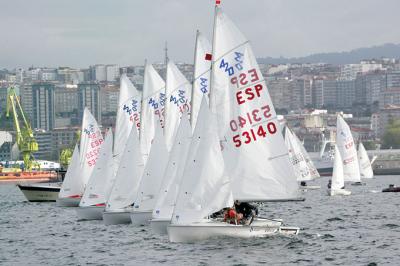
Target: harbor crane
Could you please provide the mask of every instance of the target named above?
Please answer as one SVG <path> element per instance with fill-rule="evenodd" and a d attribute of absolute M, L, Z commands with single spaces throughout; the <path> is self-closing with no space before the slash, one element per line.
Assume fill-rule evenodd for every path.
<path fill-rule="evenodd" d="M 37 164 L 33 156 L 34 152 L 38 151 L 38 144 L 36 140 L 33 135 L 33 132 L 31 126 L 26 117 L 17 94 L 14 87 L 9 87 L 7 94 L 7 104 L 6 117 L 9 118 L 11 112 L 14 121 L 14 125 L 16 132 L 16 141 L 19 149 L 22 154 L 25 168 L 27 170 L 32 170 L 32 167 Z M 20 126 L 20 116 L 22 119 L 23 124 Z"/>

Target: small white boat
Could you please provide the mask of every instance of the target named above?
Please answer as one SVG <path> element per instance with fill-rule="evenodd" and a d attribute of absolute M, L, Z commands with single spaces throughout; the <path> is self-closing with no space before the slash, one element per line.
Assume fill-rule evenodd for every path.
<path fill-rule="evenodd" d="M 26 198 L 29 202 L 54 202 L 57 200 L 59 192 L 61 187 L 61 183 L 36 183 L 32 184 L 19 184 L 17 185 Z"/>
<path fill-rule="evenodd" d="M 373 170 L 367 153 L 363 144 L 360 141 L 358 149 L 358 157 L 360 172 L 362 178 L 373 178 L 374 174 L 373 175 Z"/>
<path fill-rule="evenodd" d="M 100 149 L 103 139 L 100 129 L 96 120 L 87 107 L 84 110 L 82 121 L 82 125 L 80 141 L 80 146 L 76 145 L 64 180 L 56 203 L 60 206 L 69 207 L 75 207 L 79 206 L 80 201 L 84 192 L 84 190 L 93 171 Z"/>
<path fill-rule="evenodd" d="M 330 189 L 328 191 L 328 195 L 333 196 L 337 195 L 341 195 L 346 196 L 351 194 L 351 191 L 344 189 L 344 181 L 343 164 L 341 156 L 336 145 L 335 146 L 335 155 L 333 173 L 331 181 Z"/>

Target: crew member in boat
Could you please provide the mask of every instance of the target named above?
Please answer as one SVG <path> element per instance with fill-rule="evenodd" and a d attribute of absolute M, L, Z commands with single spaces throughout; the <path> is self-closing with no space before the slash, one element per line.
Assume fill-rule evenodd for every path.
<path fill-rule="evenodd" d="M 243 214 L 239 213 L 234 209 L 236 208 L 226 208 L 224 212 L 224 221 L 231 224 L 239 224 L 241 223 L 243 218 Z"/>
<path fill-rule="evenodd" d="M 242 214 L 243 220 L 242 222 L 245 224 L 249 224 L 252 220 L 254 217 L 258 215 L 258 208 L 246 202 L 240 202 L 237 200 L 235 200 L 234 205 L 234 207 L 236 211 L 238 214 Z"/>
<path fill-rule="evenodd" d="M 331 180 L 329 180 L 327 186 L 329 190 L 331 187 Z"/>
<path fill-rule="evenodd" d="M 308 186 L 307 185 L 305 181 L 301 181 L 300 184 L 300 186 L 304 187 Z"/>

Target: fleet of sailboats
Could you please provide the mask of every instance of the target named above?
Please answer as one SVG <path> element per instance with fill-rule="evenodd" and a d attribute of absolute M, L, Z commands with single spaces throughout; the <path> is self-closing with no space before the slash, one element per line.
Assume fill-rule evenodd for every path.
<path fill-rule="evenodd" d="M 75 147 L 70 166 L 60 192 L 58 201 L 61 206 L 77 206 L 78 220 L 92 220 L 103 219 L 106 225 L 128 223 L 135 225 L 150 225 L 154 232 L 168 234 L 171 242 L 191 242 L 217 236 L 248 237 L 261 237 L 278 234 L 297 234 L 300 228 L 283 226 L 282 220 L 276 220 L 254 216 L 248 223 L 228 223 L 216 213 L 234 206 L 234 201 L 255 202 L 296 200 L 300 197 L 299 182 L 312 181 L 320 176 L 298 137 L 287 127 L 283 136 L 272 101 L 248 40 L 217 4 L 215 10 L 212 46 L 199 30 L 196 35 L 193 82 L 189 83 L 171 59 L 167 61 L 165 82 L 151 64 L 146 63 L 143 90 L 138 91 L 126 75 L 121 75 L 120 92 L 115 131 L 108 129 L 104 141 L 96 121 L 87 108 L 84 112 L 80 145 Z M 349 127 L 342 117 L 338 114 L 334 167 L 329 195 L 348 195 L 352 193 L 344 189 L 345 181 L 360 182 L 361 178 L 373 178 L 372 167 L 364 147 L 360 142 L 358 153 Z"/>

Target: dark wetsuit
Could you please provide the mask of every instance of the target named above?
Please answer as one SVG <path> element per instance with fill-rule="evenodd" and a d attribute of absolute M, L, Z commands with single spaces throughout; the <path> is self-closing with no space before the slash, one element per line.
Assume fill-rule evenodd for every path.
<path fill-rule="evenodd" d="M 246 202 L 241 202 L 239 203 L 235 203 L 235 208 L 237 212 L 243 214 L 243 217 L 247 219 L 253 216 L 253 212 L 256 215 L 258 215 L 258 211 L 257 207 L 254 206 Z"/>

